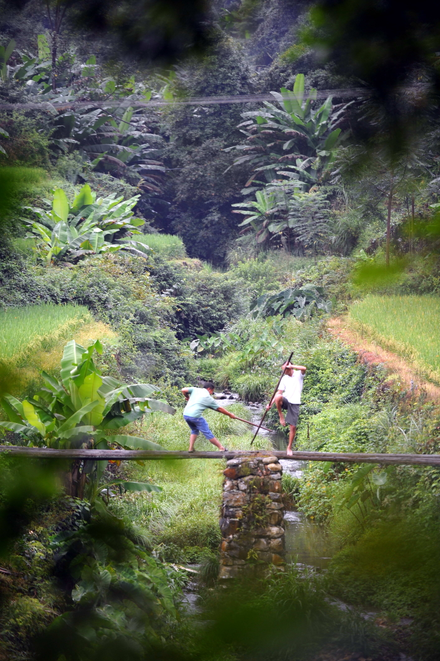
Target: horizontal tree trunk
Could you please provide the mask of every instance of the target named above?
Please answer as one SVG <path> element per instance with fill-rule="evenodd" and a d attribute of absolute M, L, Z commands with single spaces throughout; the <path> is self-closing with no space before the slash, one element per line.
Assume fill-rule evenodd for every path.
<path fill-rule="evenodd" d="M 0 452 L 6 452 L 14 456 L 21 456 L 39 458 L 103 460 L 154 460 L 197 459 L 230 459 L 244 455 L 273 456 L 287 460 L 337 462 L 346 463 L 370 463 L 400 465 L 440 466 L 440 455 L 406 454 L 355 453 L 307 452 L 295 451 L 290 457 L 283 451 L 268 450 L 262 451 L 241 450 L 237 451 L 202 451 L 190 453 L 186 451 L 159 451 L 72 449 L 60 450 L 48 448 L 32 448 L 17 446 L 0 446 Z"/>

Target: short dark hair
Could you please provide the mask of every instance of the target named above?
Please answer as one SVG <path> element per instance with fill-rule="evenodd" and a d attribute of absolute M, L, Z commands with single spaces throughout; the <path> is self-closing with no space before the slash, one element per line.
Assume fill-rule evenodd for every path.
<path fill-rule="evenodd" d="M 214 383 L 211 381 L 206 381 L 205 383 L 204 381 L 204 386 L 206 389 L 210 389 L 214 390 L 215 388 Z"/>

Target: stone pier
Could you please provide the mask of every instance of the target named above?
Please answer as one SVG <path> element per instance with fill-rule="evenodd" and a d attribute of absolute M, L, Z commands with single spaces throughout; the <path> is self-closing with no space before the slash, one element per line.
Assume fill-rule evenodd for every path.
<path fill-rule="evenodd" d="M 224 579 L 234 578 L 241 575 L 259 573 L 270 565 L 282 568 L 284 564 L 284 508 L 281 483 L 282 468 L 276 456 L 243 456 L 227 461 L 227 467 L 224 472 L 223 497 L 220 524 L 222 535 L 219 578 Z"/>

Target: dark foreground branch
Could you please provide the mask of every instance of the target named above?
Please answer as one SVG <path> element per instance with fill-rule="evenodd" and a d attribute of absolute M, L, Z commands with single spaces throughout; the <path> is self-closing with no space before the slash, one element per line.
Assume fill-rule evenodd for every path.
<path fill-rule="evenodd" d="M 293 452 L 292 456 L 287 456 L 285 451 L 266 450 L 254 451 L 244 450 L 219 452 L 221 451 L 202 451 L 190 453 L 186 451 L 169 451 L 108 450 L 80 449 L 68 449 L 62 450 L 47 448 L 33 448 L 13 446 L 0 446 L 0 452 L 6 452 L 14 456 L 65 459 L 114 460 L 164 460 L 187 459 L 230 459 L 242 456 L 275 456 L 283 459 L 301 461 L 315 461 L 353 463 L 367 463 L 401 465 L 440 466 L 440 455 L 406 454 L 352 453 L 309 452 Z"/>

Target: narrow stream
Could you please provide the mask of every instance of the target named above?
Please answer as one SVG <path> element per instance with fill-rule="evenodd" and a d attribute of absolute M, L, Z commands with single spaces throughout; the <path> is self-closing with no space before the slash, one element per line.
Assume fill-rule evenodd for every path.
<path fill-rule="evenodd" d="M 313 568 L 319 570 L 325 570 L 330 562 L 332 553 L 329 537 L 323 526 L 306 519 L 302 513 L 297 511 L 286 511 L 284 519 L 285 526 L 286 559 L 287 563 L 295 563 L 300 569 Z M 302 479 L 305 462 L 283 459 L 280 460 L 284 474 L 289 474 L 298 479 Z M 269 435 L 273 446 L 277 450 L 285 450 L 287 446 L 287 438 L 283 433 L 277 432 Z M 259 423 L 264 412 L 263 406 L 254 404 L 246 406 L 252 415 L 251 420 Z M 269 436 L 268 432 L 261 430 L 260 434 Z"/>

